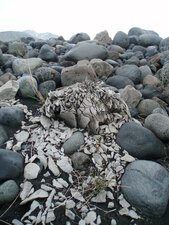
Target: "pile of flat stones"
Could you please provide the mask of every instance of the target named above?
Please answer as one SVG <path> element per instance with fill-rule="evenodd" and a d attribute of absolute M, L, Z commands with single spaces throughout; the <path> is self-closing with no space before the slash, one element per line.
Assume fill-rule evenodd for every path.
<path fill-rule="evenodd" d="M 101 211 L 112 216 L 109 222 L 113 225 L 120 223 L 120 217 L 126 216 L 133 219 L 137 223 L 144 218 L 163 218 L 166 212 L 169 198 L 169 174 L 168 170 L 169 128 L 169 38 L 162 39 L 156 32 L 134 27 L 129 30 L 128 34 L 118 31 L 112 40 L 107 31 L 103 31 L 97 34 L 93 40 L 85 33 L 79 33 L 73 36 L 67 42 L 62 36 L 44 41 L 27 38 L 11 42 L 0 42 L 0 199 L 0 205 L 10 205 L 15 199 L 19 199 L 19 205 L 30 204 L 30 209 L 19 218 L 15 218 L 11 221 L 14 225 L 29 224 L 57 224 L 57 208 L 65 207 L 66 224 L 72 224 L 76 221 L 78 225 L 92 224 L 103 224 Z M 41 106 L 32 113 L 30 104 L 40 100 Z M 25 105 L 30 101 L 29 108 Z"/>

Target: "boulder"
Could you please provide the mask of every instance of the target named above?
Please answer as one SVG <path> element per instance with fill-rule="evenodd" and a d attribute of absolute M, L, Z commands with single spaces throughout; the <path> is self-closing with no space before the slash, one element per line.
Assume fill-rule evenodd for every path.
<path fill-rule="evenodd" d="M 119 76 L 114 76 L 110 77 L 106 80 L 106 84 L 111 85 L 109 86 L 113 86 L 119 89 L 125 88 L 128 84 L 129 85 L 134 86 L 134 84 L 132 80 L 131 80 L 127 77 L 122 76 L 118 75 Z"/>
<path fill-rule="evenodd" d="M 154 113 L 150 115 L 145 119 L 145 127 L 151 130 L 156 136 L 162 140 L 169 140 L 169 117 L 161 114 L 159 113 Z"/>
<path fill-rule="evenodd" d="M 145 128 L 138 124 L 134 122 L 129 122 L 122 125 L 117 135 L 117 139 L 116 140 L 117 144 L 127 151 L 131 155 L 137 158 L 141 159 L 145 159 L 160 158 L 165 156 L 166 155 L 165 150 L 165 146 L 149 129 Z"/>
<path fill-rule="evenodd" d="M 160 43 L 159 47 L 160 51 L 165 51 L 169 49 L 169 37 L 166 38 L 161 40 Z"/>
<path fill-rule="evenodd" d="M 48 96 L 49 91 L 54 91 L 56 89 L 56 85 L 55 81 L 51 80 L 46 81 L 44 82 L 39 85 L 39 90 L 42 96 L 45 98 Z"/>
<path fill-rule="evenodd" d="M 145 76 L 143 80 L 143 85 L 152 85 L 157 86 L 161 84 L 160 80 L 156 77 L 150 74 L 146 76 Z"/>
<path fill-rule="evenodd" d="M 82 152 L 75 152 L 71 157 L 72 162 L 73 166 L 76 170 L 88 170 L 88 168 L 90 161 L 91 161 L 89 156 Z"/>
<path fill-rule="evenodd" d="M 140 45 L 145 47 L 150 46 L 157 45 L 157 47 L 160 43 L 161 39 L 158 35 L 149 33 L 146 33 L 139 36 L 139 43 Z"/>
<path fill-rule="evenodd" d="M 112 43 L 112 39 L 110 37 L 107 31 L 105 29 L 104 31 L 97 33 L 95 37 L 94 36 L 94 40 L 96 40 L 103 43 L 110 45 Z"/>
<path fill-rule="evenodd" d="M 143 81 L 146 76 L 148 75 L 152 75 L 152 72 L 149 66 L 147 65 L 143 65 L 145 66 L 140 66 L 139 69 L 141 73 L 141 80 Z"/>
<path fill-rule="evenodd" d="M 9 140 L 8 139 L 8 135 L 5 128 L 1 125 L 0 126 L 0 146 L 5 143 L 5 141 Z"/>
<path fill-rule="evenodd" d="M 16 198 L 19 192 L 19 188 L 15 181 L 13 180 L 9 180 L 5 182 L 0 185 L 0 205 L 11 202 Z"/>
<path fill-rule="evenodd" d="M 151 99 L 145 99 L 141 101 L 137 107 L 139 114 L 144 115 L 142 116 L 146 116 L 150 115 L 155 108 L 161 108 L 159 104 L 160 103 L 158 103 L 155 101 Z"/>
<path fill-rule="evenodd" d="M 11 42 L 10 44 L 9 42 L 8 49 L 8 53 L 14 55 L 14 56 L 18 56 L 23 57 L 27 52 L 27 48 L 26 44 L 25 44 L 22 42 Z"/>
<path fill-rule="evenodd" d="M 149 98 L 147 99 L 152 99 L 153 97 L 157 97 L 162 98 L 163 87 L 159 86 L 159 87 L 152 85 L 146 85 L 141 92 L 144 98 L 146 99 Z"/>
<path fill-rule="evenodd" d="M 2 75 L 0 75 L 0 81 L 5 84 L 6 83 L 10 80 L 16 80 L 16 77 L 14 75 L 9 72 L 6 73 Z"/>
<path fill-rule="evenodd" d="M 90 38 L 88 34 L 86 33 L 80 32 L 82 33 L 78 33 L 72 36 L 69 40 L 70 43 L 77 44 L 78 42 L 90 40 Z"/>
<path fill-rule="evenodd" d="M 19 89 L 19 83 L 17 81 L 13 80 L 9 80 L 9 81 L 0 87 L 0 98 L 1 102 L 3 100 L 7 100 L 14 99 Z"/>
<path fill-rule="evenodd" d="M 99 78 L 106 77 L 107 77 L 112 74 L 113 70 L 113 66 L 112 66 L 108 63 L 100 59 L 92 59 L 90 62 L 90 63 L 92 66 L 95 72 Z"/>
<path fill-rule="evenodd" d="M 159 164 L 152 161 L 138 160 L 131 163 L 126 167 L 125 172 L 122 178 L 122 191 L 127 201 L 133 206 L 137 209 L 143 214 L 150 217 L 162 217 L 165 212 L 167 207 L 169 196 L 169 191 L 168 193 L 169 185 L 169 174 L 167 170 Z"/>
<path fill-rule="evenodd" d="M 169 83 L 169 62 L 165 63 L 161 70 L 160 77 L 161 81 L 164 86 L 166 85 L 166 87 Z"/>
<path fill-rule="evenodd" d="M 113 39 L 113 44 L 121 46 L 123 48 L 127 48 L 129 45 L 129 38 L 127 34 L 121 31 L 118 31 L 115 35 Z"/>
<path fill-rule="evenodd" d="M 29 75 L 25 75 L 27 76 L 24 76 L 18 79 L 19 85 L 19 94 L 24 98 L 33 98 L 35 97 L 37 92 L 38 86 L 37 82 L 35 78 Z"/>
<path fill-rule="evenodd" d="M 41 48 L 39 54 L 39 58 L 40 58 L 48 62 L 57 62 L 58 60 L 57 54 L 55 52 L 55 48 L 52 47 L 46 44 L 44 44 Z"/>

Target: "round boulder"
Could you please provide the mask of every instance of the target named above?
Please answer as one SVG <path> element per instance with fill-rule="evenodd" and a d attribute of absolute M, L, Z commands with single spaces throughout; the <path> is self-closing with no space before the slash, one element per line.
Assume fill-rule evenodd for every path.
<path fill-rule="evenodd" d="M 88 34 L 86 33 L 80 32 L 82 33 L 78 33 L 72 36 L 69 40 L 69 42 L 73 44 L 77 44 L 78 42 L 90 40 L 90 38 Z"/>
<path fill-rule="evenodd" d="M 156 45 L 158 46 L 160 44 L 161 38 L 157 35 L 150 33 L 146 33 L 139 36 L 139 43 L 140 45 L 145 47 L 150 46 Z"/>
<path fill-rule="evenodd" d="M 19 192 L 19 188 L 15 181 L 13 180 L 9 180 L 0 185 L 0 205 L 11 202 L 15 199 Z"/>
<path fill-rule="evenodd" d="M 39 86 L 39 90 L 43 97 L 46 98 L 48 95 L 49 91 L 54 91 L 56 89 L 56 85 L 55 81 L 51 80 L 47 80 L 49 81 L 46 81 L 40 84 Z"/>
<path fill-rule="evenodd" d="M 24 98 L 34 98 L 36 95 L 37 90 L 38 86 L 37 82 L 35 78 L 29 75 L 25 75 L 27 76 L 24 76 L 18 79 L 19 85 L 19 94 Z"/>
<path fill-rule="evenodd" d="M 39 58 L 40 58 L 48 62 L 57 62 L 58 60 L 58 58 L 55 52 L 55 48 L 52 47 L 46 44 L 44 44 L 41 48 L 39 54 Z"/>
<path fill-rule="evenodd" d="M 115 35 L 113 39 L 113 44 L 121 46 L 123 48 L 127 48 L 129 45 L 129 38 L 127 34 L 121 31 L 118 31 Z"/>
<path fill-rule="evenodd" d="M 122 191 L 126 199 L 129 203 L 135 207 L 143 214 L 150 217 L 161 217 L 165 212 L 167 207 L 169 196 L 169 191 L 168 193 L 169 185 L 169 174 L 167 170 L 159 164 L 155 162 L 151 161 L 142 160 L 138 160 L 131 163 L 126 167 L 125 172 L 122 178 Z"/>
<path fill-rule="evenodd" d="M 161 108 L 159 104 L 159 103 L 154 100 L 150 99 L 145 99 L 141 101 L 137 107 L 139 114 L 140 114 L 146 117 L 147 116 L 151 114 L 153 110 L 157 108 Z"/>

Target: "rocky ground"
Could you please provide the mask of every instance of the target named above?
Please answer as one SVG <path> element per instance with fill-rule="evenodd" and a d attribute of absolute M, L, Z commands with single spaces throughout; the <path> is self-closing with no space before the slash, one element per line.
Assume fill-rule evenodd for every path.
<path fill-rule="evenodd" d="M 99 32 L 93 40 L 85 33 L 80 33 L 73 36 L 67 42 L 63 37 L 53 38 L 46 40 L 35 40 L 31 37 L 23 38 L 19 41 L 7 42 L 0 42 L 0 181 L 0 223 L 17 225 L 28 224 L 62 224 L 66 225 L 75 224 L 83 225 L 87 224 L 120 225 L 126 224 L 135 225 L 167 225 L 169 220 L 169 209 L 168 205 L 169 193 L 169 161 L 168 157 L 169 143 L 169 38 L 163 39 L 154 31 L 149 31 L 138 28 L 131 28 L 127 34 L 119 30 L 112 40 L 107 31 Z"/>

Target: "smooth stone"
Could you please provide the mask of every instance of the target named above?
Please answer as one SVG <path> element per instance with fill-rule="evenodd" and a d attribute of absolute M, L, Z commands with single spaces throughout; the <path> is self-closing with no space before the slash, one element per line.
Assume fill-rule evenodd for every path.
<path fill-rule="evenodd" d="M 160 43 L 161 39 L 158 35 L 152 34 L 148 33 L 150 34 L 143 34 L 139 36 L 139 43 L 140 45 L 145 47 L 150 46 L 157 45 L 157 47 Z"/>
<path fill-rule="evenodd" d="M 72 163 L 74 168 L 78 170 L 85 170 L 87 169 L 90 162 L 90 157 L 84 153 L 82 152 L 76 152 L 72 155 L 71 156 Z"/>
<path fill-rule="evenodd" d="M 50 91 L 54 91 L 56 89 L 56 85 L 55 81 L 51 80 L 46 81 L 44 82 L 39 85 L 39 90 L 41 94 L 44 98 L 47 98 L 48 94 Z"/>
<path fill-rule="evenodd" d="M 109 35 L 107 31 L 105 29 L 104 31 L 97 33 L 95 37 L 94 36 L 94 40 L 96 40 L 103 43 L 108 44 L 108 45 L 112 43 L 112 40 Z"/>
<path fill-rule="evenodd" d="M 123 48 L 127 48 L 129 45 L 129 38 L 127 34 L 121 31 L 118 31 L 115 35 L 113 39 L 113 44 L 118 45 Z"/>
<path fill-rule="evenodd" d="M 0 87 L 0 100 L 7 100 L 14 99 L 19 89 L 19 83 L 17 81 L 13 80 L 9 80 L 9 81 Z"/>
<path fill-rule="evenodd" d="M 159 104 L 159 103 L 154 100 L 150 99 L 143 99 L 139 104 L 137 107 L 139 114 L 140 114 L 146 117 L 147 116 L 151 114 L 153 110 L 157 108 L 161 108 Z"/>
<path fill-rule="evenodd" d="M 159 108 L 155 108 L 152 112 L 152 114 L 157 113 L 159 113 L 160 114 L 168 117 L 167 111 L 163 110 L 165 109 Z"/>
<path fill-rule="evenodd" d="M 165 212 L 167 207 L 169 196 L 169 191 L 168 193 L 169 185 L 169 174 L 167 170 L 159 164 L 152 161 L 138 160 L 131 163 L 126 167 L 124 175 L 122 177 L 122 191 L 127 201 L 139 210 L 143 214 L 147 216 L 154 217 L 161 217 Z"/>
<path fill-rule="evenodd" d="M 38 86 L 37 82 L 35 78 L 29 75 L 25 75 L 27 76 L 22 76 L 22 77 L 18 79 L 19 85 L 19 95 L 23 97 L 24 98 L 35 98 L 37 92 Z"/>
<path fill-rule="evenodd" d="M 15 106 L 8 106 L 4 107 L 1 107 L 0 110 L 0 122 L 1 124 L 11 127 L 15 127 L 13 128 L 20 126 L 22 121 L 24 120 L 24 114 L 23 109 L 22 111 L 19 107 Z"/>
<path fill-rule="evenodd" d="M 74 132 L 76 133 L 72 133 L 74 134 L 67 140 L 66 141 L 62 146 L 64 149 L 65 154 L 71 154 L 77 151 L 80 147 L 80 146 L 84 144 L 84 137 L 83 133 L 79 132 Z"/>
<path fill-rule="evenodd" d="M 156 136 L 162 140 L 169 140 L 169 117 L 167 116 L 165 116 L 159 113 L 154 113 L 152 114 L 147 117 L 146 116 L 145 123 L 145 127 L 151 130 Z"/>
<path fill-rule="evenodd" d="M 23 173 L 24 165 L 24 159 L 22 155 L 16 152 L 11 151 L 6 149 L 0 149 L 0 181 L 9 179 L 13 179 L 18 177 Z"/>
<path fill-rule="evenodd" d="M 55 52 L 55 48 L 48 45 L 49 44 L 44 44 L 41 48 L 39 54 L 39 58 L 40 58 L 48 62 L 57 62 L 58 60 L 57 54 Z"/>
<path fill-rule="evenodd" d="M 150 74 L 148 75 L 145 77 L 144 77 L 143 81 L 143 85 L 152 85 L 157 86 L 161 84 L 161 81 L 156 77 Z"/>
<path fill-rule="evenodd" d="M 147 98 L 150 99 L 154 97 L 160 97 L 161 99 L 163 91 L 164 90 L 163 87 L 157 87 L 153 85 L 146 85 L 142 91 L 141 89 L 141 92 L 143 96 L 143 97 L 147 99 Z"/>
<path fill-rule="evenodd" d="M 160 51 L 165 51 L 169 49 L 169 37 L 166 38 L 161 40 L 159 47 Z"/>
<path fill-rule="evenodd" d="M 9 180 L 0 185 L 0 205 L 11 202 L 15 199 L 19 192 L 19 188 L 15 181 L 13 180 Z"/>
<path fill-rule="evenodd" d="M 141 73 L 139 69 L 136 65 L 124 65 L 122 66 L 118 68 L 117 67 L 116 74 L 118 75 L 126 77 L 130 79 L 135 83 L 133 84 L 137 84 L 141 82 Z"/>
<path fill-rule="evenodd" d="M 149 66 L 147 65 L 142 65 L 144 66 L 140 66 L 139 69 L 141 73 L 141 80 L 143 81 L 146 76 L 148 75 L 152 75 L 152 72 Z"/>
<path fill-rule="evenodd" d="M 106 80 L 106 84 L 109 84 L 107 85 L 113 86 L 119 89 L 125 88 L 128 84 L 129 85 L 134 86 L 134 84 L 132 80 L 131 80 L 127 77 L 122 76 L 118 75 L 110 77 Z"/>
<path fill-rule="evenodd" d="M 42 59 L 38 58 L 33 58 L 25 59 L 18 58 L 14 59 L 14 60 L 12 64 L 12 68 L 15 74 L 17 75 L 21 75 L 25 73 L 29 73 L 30 72 L 29 70 L 33 71 L 35 69 L 41 66 L 43 62 Z"/>
<path fill-rule="evenodd" d="M 90 63 L 92 66 L 95 72 L 99 78 L 106 77 L 110 76 L 112 73 L 114 69 L 113 66 L 112 66 L 108 63 L 100 59 L 92 59 L 90 62 Z"/>
<path fill-rule="evenodd" d="M 81 42 L 79 43 L 68 52 L 65 55 L 66 59 L 71 60 L 76 62 L 82 60 L 86 59 L 90 60 L 94 58 L 99 58 L 104 60 L 107 56 L 107 49 L 101 45 L 99 45 L 95 42 L 85 41 L 87 42 Z"/>
<path fill-rule="evenodd" d="M 4 144 L 8 139 L 8 135 L 5 128 L 0 124 L 0 145 Z"/>
<path fill-rule="evenodd" d="M 164 144 L 157 138 L 153 132 L 146 128 L 134 122 L 129 122 L 127 123 L 123 124 L 118 133 L 116 141 L 119 146 L 121 146 L 121 148 L 126 150 L 129 154 L 135 157 L 140 159 L 144 159 L 161 158 L 166 156 L 166 152 L 165 151 L 166 149 Z"/>
<path fill-rule="evenodd" d="M 36 179 L 38 176 L 40 169 L 40 167 L 35 163 L 29 163 L 25 166 L 24 171 L 24 178 L 29 180 Z"/>
<path fill-rule="evenodd" d="M 72 36 L 69 40 L 70 43 L 77 44 L 78 42 L 90 40 L 90 38 L 88 34 L 86 33 L 80 32 L 82 33 L 78 33 Z"/>

